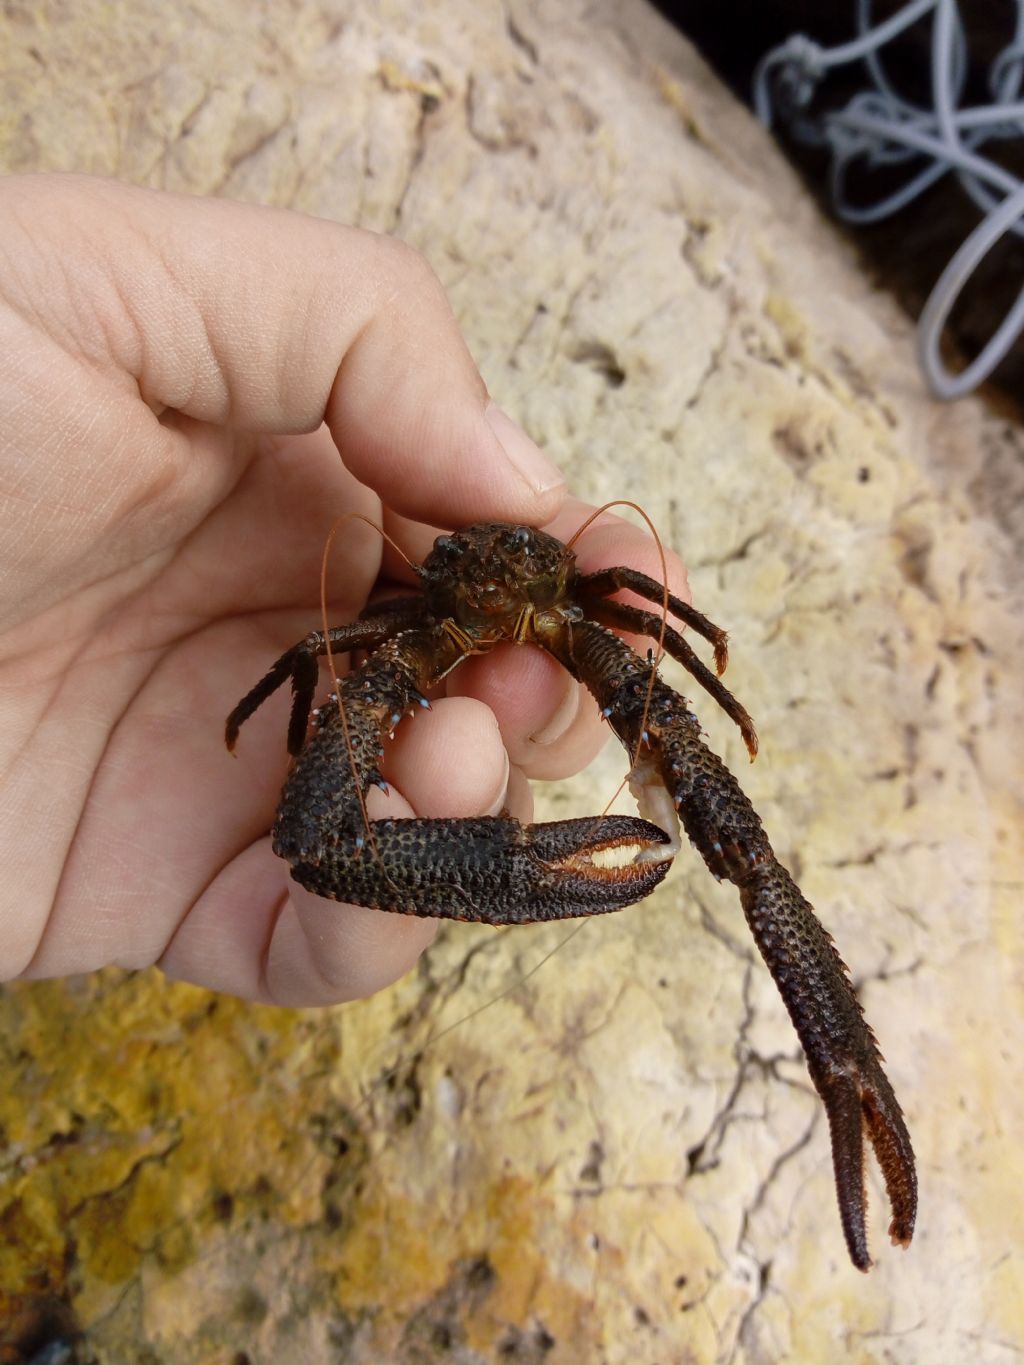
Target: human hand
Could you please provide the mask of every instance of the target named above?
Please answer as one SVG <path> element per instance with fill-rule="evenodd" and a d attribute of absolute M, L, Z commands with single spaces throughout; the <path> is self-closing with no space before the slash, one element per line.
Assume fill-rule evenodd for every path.
<path fill-rule="evenodd" d="M 566 539 L 586 516 L 541 451 L 490 402 L 436 278 L 418 255 L 394 240 L 285 212 L 172 196 L 89 179 L 43 176 L 7 179 L 0 195 L 0 732 L 0 979 L 157 964 L 171 975 L 247 997 L 287 1004 L 323 1004 L 370 993 L 403 973 L 433 936 L 434 923 L 320 900 L 290 881 L 267 836 L 283 777 L 286 698 L 275 699 L 247 724 L 234 762 L 223 749 L 224 715 L 280 652 L 319 624 L 319 566 L 326 529 L 343 512 L 356 510 L 383 527 L 414 561 L 424 556 L 438 527 L 491 519 L 542 525 Z M 608 734 L 574 683 L 538 650 L 467 661 L 431 713 L 401 728 L 388 756 L 392 796 L 370 792 L 370 814 L 459 816 L 509 809 L 529 818 L 528 776 L 562 776 L 585 763 Z M 404 577 L 400 560 L 369 527 L 352 520 L 339 535 L 330 570 L 331 622 L 353 619 L 377 584 Z M 625 561 L 658 575 L 653 543 L 614 518 L 593 528 L 577 546 L 584 569 Z M 685 592 L 685 575 L 671 560 L 672 591 Z"/>

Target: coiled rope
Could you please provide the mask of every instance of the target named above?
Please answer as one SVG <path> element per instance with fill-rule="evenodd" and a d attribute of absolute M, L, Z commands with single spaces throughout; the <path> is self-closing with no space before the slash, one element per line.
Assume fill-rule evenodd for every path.
<path fill-rule="evenodd" d="M 988 68 L 991 103 L 973 107 L 960 107 L 968 70 L 966 35 L 956 0 L 912 0 L 883 23 L 871 26 L 871 0 L 856 0 L 857 38 L 840 46 L 824 48 L 804 34 L 796 34 L 764 56 L 755 71 L 753 96 L 758 117 L 769 127 L 778 114 L 798 142 L 828 149 L 830 156 L 829 192 L 838 217 L 852 224 L 872 223 L 898 212 L 947 174 L 951 174 L 984 216 L 954 254 L 937 281 L 918 320 L 917 354 L 928 384 L 938 397 L 951 400 L 970 392 L 990 375 L 1024 330 L 1024 287 L 981 353 L 957 374 L 946 369 L 940 356 L 940 339 L 951 310 L 971 275 L 992 247 L 1008 232 L 1024 238 L 1024 182 L 982 153 L 986 144 L 1024 138 L 1024 0 L 1017 0 L 1013 35 Z M 931 16 L 931 107 L 910 102 L 891 85 L 881 61 L 880 50 L 910 26 Z M 871 87 L 854 96 L 845 107 L 815 115 L 809 110 L 819 84 L 831 69 L 857 61 L 865 63 Z M 907 178 L 899 188 L 870 204 L 853 204 L 847 196 L 847 171 L 858 160 L 869 168 L 907 166 Z"/>

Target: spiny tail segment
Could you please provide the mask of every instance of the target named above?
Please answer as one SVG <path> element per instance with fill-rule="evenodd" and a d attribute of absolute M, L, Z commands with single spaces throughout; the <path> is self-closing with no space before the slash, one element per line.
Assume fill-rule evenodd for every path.
<path fill-rule="evenodd" d="M 913 1234 L 917 1202 L 916 1164 L 902 1112 L 882 1067 L 880 1054 L 842 961 L 816 915 L 774 853 L 757 814 L 729 770 L 702 742 L 699 724 L 682 699 L 656 677 L 651 684 L 651 668 L 603 626 L 586 622 L 574 626 L 571 646 L 557 655 L 590 688 L 626 749 L 657 765 L 690 839 L 716 877 L 729 879 L 738 887 L 748 924 L 786 1005 L 806 1055 L 810 1075 L 826 1109 L 831 1131 L 835 1177 L 844 1233 L 853 1263 L 865 1271 L 870 1265 L 866 1236 L 863 1154 L 865 1134 L 872 1143 L 881 1166 L 893 1212 L 890 1233 L 894 1242 L 907 1246 Z"/>

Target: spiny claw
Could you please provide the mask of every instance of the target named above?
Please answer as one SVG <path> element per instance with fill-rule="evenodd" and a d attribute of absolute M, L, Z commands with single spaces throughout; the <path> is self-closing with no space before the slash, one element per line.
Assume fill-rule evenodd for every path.
<path fill-rule="evenodd" d="M 831 1132 L 835 1177 L 843 1231 L 852 1261 L 862 1271 L 871 1267 L 865 1227 L 864 1136 L 872 1143 L 884 1177 L 893 1212 L 890 1232 L 895 1242 L 906 1246 L 912 1236 L 916 1214 L 917 1186 L 912 1147 L 900 1108 L 883 1068 L 874 1035 L 866 1023 L 846 968 L 811 906 L 764 841 L 764 855 L 739 882 L 741 899 L 750 928 L 788 1009 L 805 1052 L 811 1077 L 826 1109 Z"/>
<path fill-rule="evenodd" d="M 541 863 L 545 881 L 557 887 L 556 900 L 563 905 L 574 904 L 578 914 L 590 914 L 624 907 L 647 896 L 664 878 L 672 861 L 674 843 L 660 827 L 638 817 L 613 815 L 595 818 L 583 818 L 530 826 L 526 829 L 530 856 Z"/>
<path fill-rule="evenodd" d="M 885 1075 L 874 1056 L 857 1065 L 835 1066 L 827 1074 L 814 1077 L 826 1110 L 831 1133 L 834 1169 L 842 1226 L 851 1258 L 857 1268 L 866 1272 L 872 1264 L 868 1249 L 865 1215 L 864 1136 L 869 1138 L 881 1168 L 892 1210 L 889 1231 L 893 1244 L 906 1248 L 912 1239 L 917 1209 L 917 1181 L 911 1144 L 900 1107 Z"/>
<path fill-rule="evenodd" d="M 672 848 L 667 836 L 657 826 L 636 817 L 612 816 L 524 826 L 511 817 L 481 817 L 456 820 L 388 819 L 373 822 L 366 842 L 373 856 L 366 856 L 362 827 L 340 830 L 324 839 L 322 825 L 296 817 L 310 808 L 306 781 L 312 769 L 295 767 L 290 777 L 274 829 L 274 850 L 291 864 L 295 879 L 320 896 L 402 913 L 498 924 L 538 922 L 611 912 L 642 899 L 663 879 L 672 860 L 670 851 L 660 862 L 653 855 L 659 847 Z M 620 865 L 605 863 L 601 854 L 620 849 Z M 329 776 L 337 776 L 337 764 L 330 764 Z"/>

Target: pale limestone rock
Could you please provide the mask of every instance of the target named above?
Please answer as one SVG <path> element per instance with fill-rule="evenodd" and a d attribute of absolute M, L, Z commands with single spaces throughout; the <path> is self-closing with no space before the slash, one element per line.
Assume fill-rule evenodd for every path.
<path fill-rule="evenodd" d="M 749 941 L 732 887 L 717 887 L 685 852 L 667 885 L 647 905 L 568 935 L 564 925 L 505 933 L 450 926 L 418 975 L 368 1004 L 303 1018 L 291 1048 L 280 1012 L 231 1010 L 231 1025 L 206 1025 L 228 1099 L 208 1112 L 190 1028 L 167 1026 L 187 1122 L 181 1143 L 145 1169 L 170 1183 L 146 1216 L 158 1253 L 86 1262 L 72 1299 L 102 1360 L 220 1361 L 243 1349 L 252 1360 L 520 1360 L 529 1362 L 1008 1361 L 1024 1348 L 1022 1001 L 1020 587 L 1024 440 L 1015 424 L 976 401 L 941 408 L 923 394 L 905 318 L 870 286 L 763 134 L 672 31 L 638 0 L 252 5 L 197 0 L 186 12 L 145 0 L 124 6 L 10 6 L 0 22 L 0 159 L 9 170 L 76 168 L 161 187 L 265 201 L 397 233 L 422 250 L 440 273 L 492 391 L 566 467 L 584 497 L 638 499 L 690 564 L 696 602 L 733 633 L 731 684 L 757 717 L 764 753 L 751 770 L 729 725 L 698 700 L 713 742 L 733 764 L 854 972 L 915 1136 L 922 1176 L 920 1231 L 909 1254 L 885 1247 L 881 1191 L 871 1175 L 877 1269 L 865 1280 L 847 1264 L 834 1205 L 826 1129 L 783 1008 Z M 121 1018 L 118 992 L 63 1006 L 101 1020 L 111 1048 L 145 1019 L 195 1010 L 195 996 L 151 982 L 140 1006 Z M 585 810 L 622 778 L 623 756 L 608 751 L 587 777 L 543 793 L 544 810 Z M 205 1214 L 231 1179 L 212 1162 L 226 1123 L 246 1131 L 230 1231 Z M 276 1039 L 269 1061 L 252 1070 L 244 1031 Z M 56 987 L 33 1044 L 44 1061 L 64 1044 L 45 1030 Z M 309 1114 L 323 1112 L 334 1146 L 308 1137 Z M 36 1016 L 29 990 L 14 996 L 20 1019 Z M 270 1189 L 257 1199 L 242 1177 L 255 1171 Z M 28 1184 L 35 1205 L 56 1197 Z"/>

